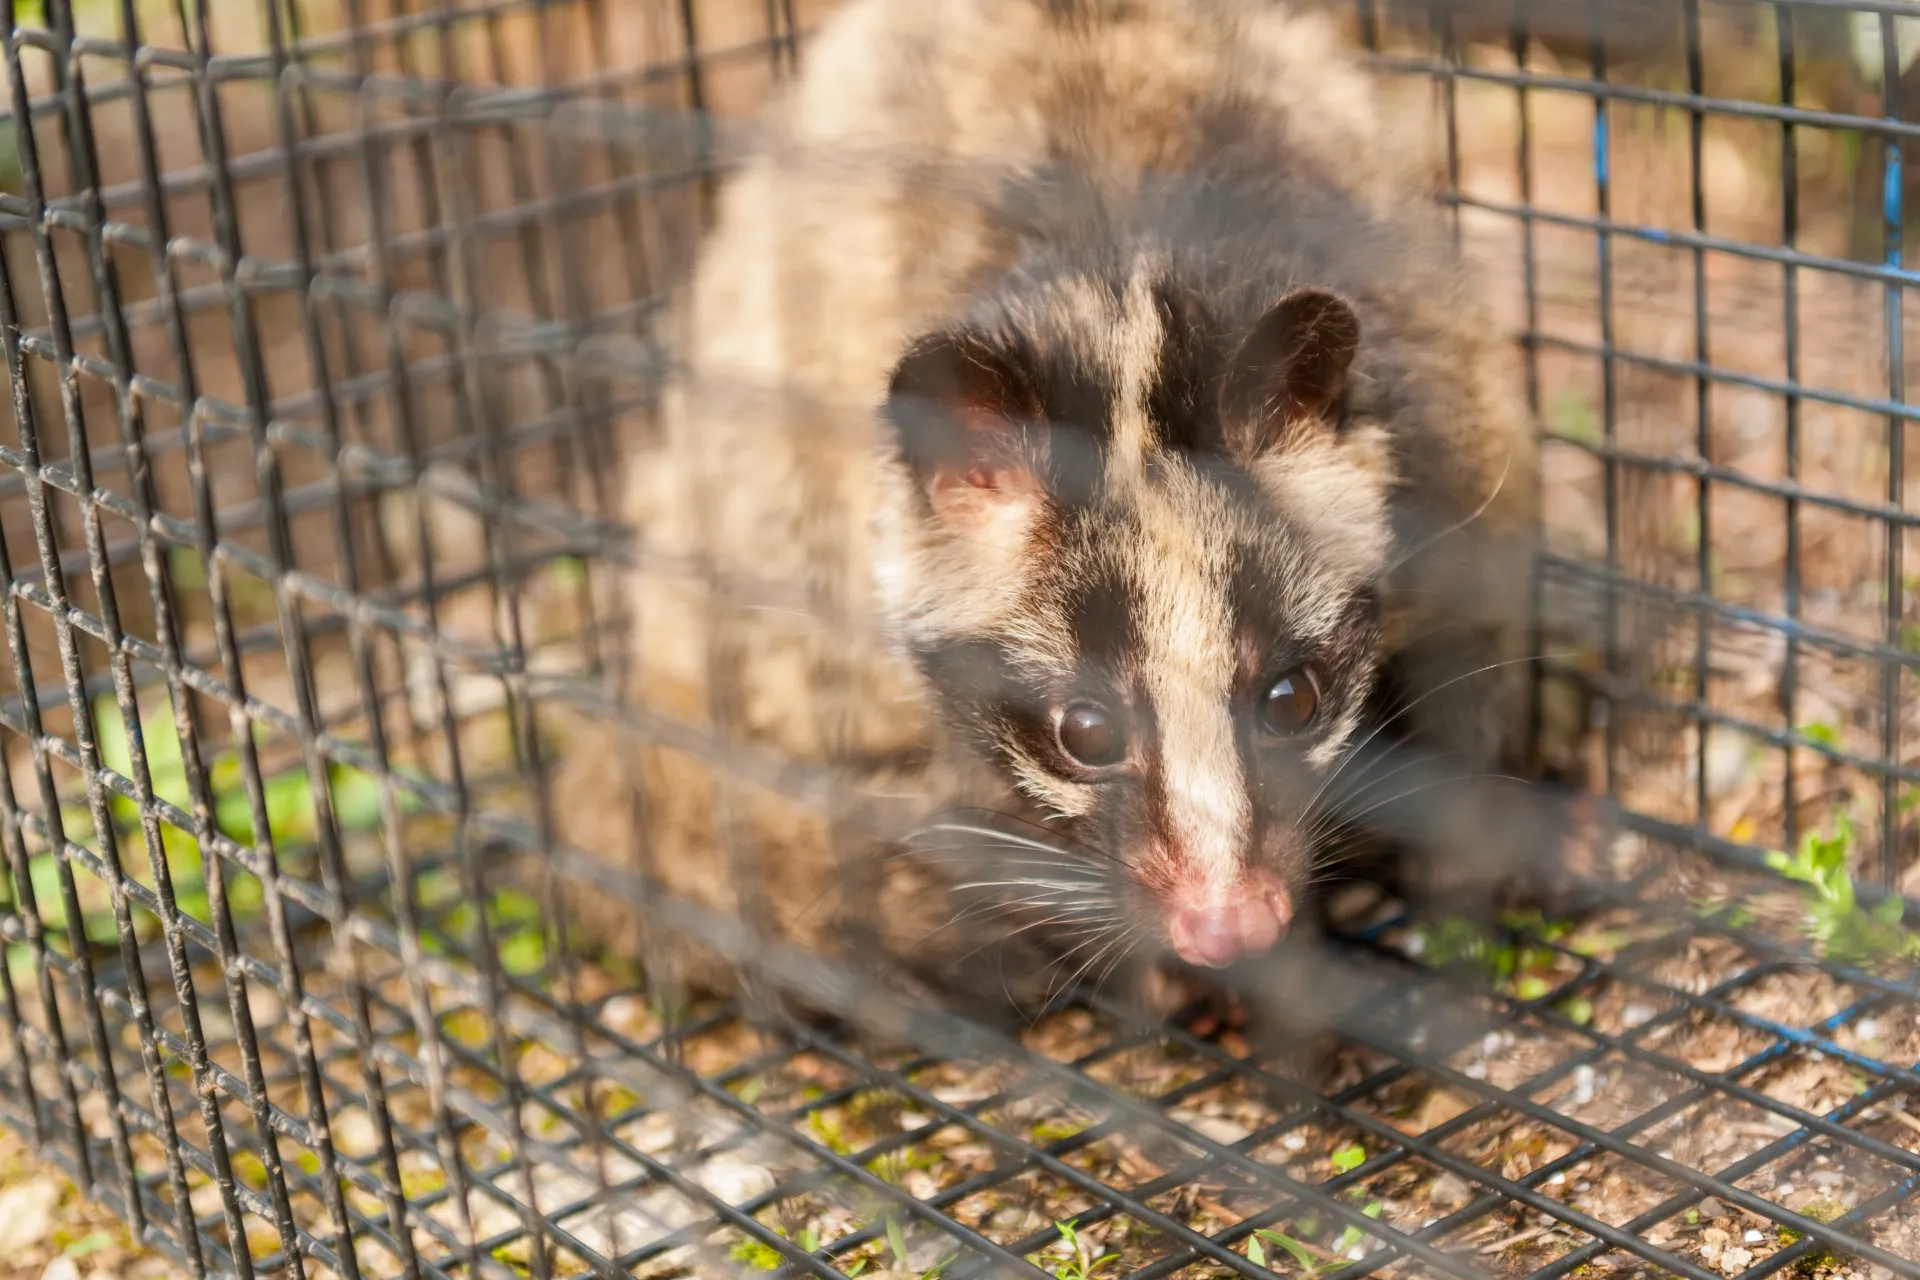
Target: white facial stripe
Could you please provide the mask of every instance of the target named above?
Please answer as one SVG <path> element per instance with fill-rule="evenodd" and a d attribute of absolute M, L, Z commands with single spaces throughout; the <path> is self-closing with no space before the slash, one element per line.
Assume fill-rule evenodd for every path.
<path fill-rule="evenodd" d="M 1071 819 L 1085 817 L 1094 808 L 1094 789 L 1088 786 L 1063 780 L 1052 770 L 1016 745 L 1009 744 L 1006 748 L 1011 768 L 1018 786 L 1029 798 L 1053 811 L 1059 817 Z"/>
<path fill-rule="evenodd" d="M 1147 399 L 1159 375 L 1160 354 L 1165 338 L 1162 320 L 1152 287 L 1157 264 L 1147 257 L 1136 260 L 1111 331 L 1110 361 L 1114 388 L 1109 468 L 1120 478 L 1140 475 L 1154 430 L 1147 411 Z"/>
<path fill-rule="evenodd" d="M 1251 808 L 1230 705 L 1235 649 L 1223 543 L 1205 537 L 1205 527 L 1227 516 L 1213 507 L 1199 484 L 1174 478 L 1179 494 L 1144 485 L 1140 490 L 1138 539 L 1128 569 L 1134 598 L 1146 692 L 1155 717 L 1163 803 L 1176 862 L 1200 874 L 1218 894 L 1227 893 L 1238 874 L 1251 825 Z"/>
<path fill-rule="evenodd" d="M 1307 762 L 1316 769 L 1324 770 L 1335 764 L 1359 724 L 1360 718 L 1357 706 L 1351 705 L 1327 732 L 1322 740 L 1314 745 L 1305 755 Z"/>

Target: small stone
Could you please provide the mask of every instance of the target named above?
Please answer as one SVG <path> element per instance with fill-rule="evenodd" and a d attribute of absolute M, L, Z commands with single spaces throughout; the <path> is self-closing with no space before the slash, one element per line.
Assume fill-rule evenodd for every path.
<path fill-rule="evenodd" d="M 1810 1174 L 1809 1179 L 1814 1185 L 1824 1189 L 1831 1189 L 1841 1186 L 1845 1180 L 1844 1175 L 1837 1171 L 1829 1170 L 1817 1170 Z"/>
<path fill-rule="evenodd" d="M 1657 1011 L 1653 1005 L 1639 1002 L 1627 1005 L 1622 1011 L 1621 1018 L 1623 1026 L 1630 1028 L 1638 1027 L 1653 1018 Z"/>
<path fill-rule="evenodd" d="M 1487 1068 L 1486 1063 L 1477 1061 L 1463 1068 L 1462 1074 L 1471 1079 L 1481 1081 L 1486 1080 Z"/>
<path fill-rule="evenodd" d="M 1482 1052 L 1490 1057 L 1500 1052 L 1505 1043 L 1503 1034 L 1496 1031 L 1487 1033 L 1482 1039 Z"/>
<path fill-rule="evenodd" d="M 1795 1188 L 1791 1183 L 1782 1183 L 1777 1185 L 1774 1191 L 1775 1198 L 1778 1200 L 1784 1200 L 1794 1194 Z"/>
<path fill-rule="evenodd" d="M 1865 1017 L 1855 1024 L 1855 1031 L 1858 1039 L 1870 1041 L 1879 1039 L 1880 1029 L 1877 1019 L 1870 1017 Z"/>
<path fill-rule="evenodd" d="M 997 1231 L 1022 1234 L 1029 1232 L 1047 1221 L 1033 1207 L 1024 1205 L 1007 1205 L 995 1211 L 988 1219 L 987 1225 Z"/>
<path fill-rule="evenodd" d="M 41 1280 L 80 1280 L 80 1273 L 78 1265 L 72 1257 L 63 1254 L 50 1261 L 41 1273 Z"/>
<path fill-rule="evenodd" d="M 628 1032 L 641 1027 L 647 1019 L 647 1007 L 642 1001 L 630 995 L 623 994 L 612 997 L 601 1008 L 601 1019 L 604 1025 L 621 1032 Z"/>
<path fill-rule="evenodd" d="M 1567 1180 L 1566 1175 L 1564 1171 L 1560 1171 L 1553 1174 L 1548 1180 L 1549 1185 L 1559 1186 L 1565 1184 Z"/>
<path fill-rule="evenodd" d="M 1591 1064 L 1581 1064 L 1574 1070 L 1572 1100 L 1574 1106 L 1584 1106 L 1593 1101 L 1597 1087 L 1597 1074 Z"/>
<path fill-rule="evenodd" d="M 1305 1135 L 1297 1130 L 1286 1134 L 1281 1141 L 1282 1146 L 1289 1151 L 1296 1152 L 1304 1150 L 1307 1141 Z"/>
<path fill-rule="evenodd" d="M 1714 1219 L 1728 1216 L 1724 1205 L 1714 1197 L 1709 1196 L 1702 1199 L 1697 1206 L 1697 1212 L 1702 1219 Z"/>
<path fill-rule="evenodd" d="M 1251 1132 L 1247 1127 L 1225 1117 L 1201 1115 L 1185 1121 L 1188 1127 L 1217 1144 L 1231 1146 L 1244 1140 Z"/>
<path fill-rule="evenodd" d="M 1727 1249 L 1722 1253 L 1719 1263 L 1719 1268 L 1724 1275 L 1733 1276 L 1745 1270 L 1753 1261 L 1753 1254 L 1745 1248 L 1736 1247 Z"/>
<path fill-rule="evenodd" d="M 331 1119 L 331 1132 L 335 1144 L 342 1154 L 355 1158 L 368 1158 L 379 1150 L 379 1134 L 370 1116 L 362 1110 L 349 1110 Z"/>
<path fill-rule="evenodd" d="M 1591 1185 L 1590 1180 L 1582 1179 L 1575 1183 L 1575 1191 L 1583 1194 L 1591 1190 Z"/>
<path fill-rule="evenodd" d="M 1456 1208 L 1465 1205 L 1471 1197 L 1473 1191 L 1465 1181 L 1451 1172 L 1442 1172 L 1429 1186 L 1429 1199 L 1435 1205 L 1444 1209 Z"/>
<path fill-rule="evenodd" d="M 42 1176 L 0 1192 L 0 1251 L 10 1251 L 39 1244 L 50 1234 L 54 1226 L 54 1216 L 61 1194 L 61 1186 L 51 1176 Z"/>
<path fill-rule="evenodd" d="M 1743 734 L 1715 725 L 1707 732 L 1706 771 L 1707 784 L 1710 795 L 1717 796 L 1724 794 L 1739 784 L 1748 773 L 1751 752 L 1750 742 Z"/>
<path fill-rule="evenodd" d="M 1756 1228 L 1750 1228 L 1743 1234 L 1743 1241 L 1747 1243 L 1760 1243 L 1764 1238 L 1763 1233 Z"/>
<path fill-rule="evenodd" d="M 723 1201 L 736 1206 L 772 1189 L 775 1184 L 774 1176 L 765 1167 L 732 1160 L 714 1160 L 692 1174 L 692 1179 Z"/>

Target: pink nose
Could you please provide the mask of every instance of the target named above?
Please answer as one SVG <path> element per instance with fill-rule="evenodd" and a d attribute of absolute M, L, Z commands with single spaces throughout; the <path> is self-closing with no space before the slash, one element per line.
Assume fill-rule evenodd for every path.
<path fill-rule="evenodd" d="M 1188 963 L 1222 969 L 1240 958 L 1264 954 L 1278 942 L 1291 916 L 1286 896 L 1278 891 L 1249 889 L 1244 897 L 1223 905 L 1175 908 L 1169 922 L 1170 938 L 1177 954 Z"/>

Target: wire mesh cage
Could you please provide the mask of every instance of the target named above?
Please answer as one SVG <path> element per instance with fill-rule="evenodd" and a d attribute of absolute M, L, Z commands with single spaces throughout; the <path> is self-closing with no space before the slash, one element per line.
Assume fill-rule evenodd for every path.
<path fill-rule="evenodd" d="M 1920 108 L 1920 4 L 1821 0 L 1339 7 L 1388 91 L 1431 102 L 1453 224 L 1523 352 L 1548 501 L 1537 608 L 1597 619 L 1597 658 L 1541 662 L 1542 704 L 1593 701 L 1604 721 L 1589 751 L 1606 822 L 1582 916 L 1510 915 L 1492 932 L 1379 904 L 1334 937 L 1310 978 L 1336 1010 L 1313 1069 L 1206 1014 L 1160 1024 L 1092 988 L 1018 1034 L 925 1004 L 661 889 L 643 862 L 591 857 L 565 835 L 631 795 L 555 791 L 582 717 L 731 769 L 798 809 L 832 810 L 833 779 L 628 702 L 626 572 L 680 573 L 622 525 L 617 464 L 655 412 L 667 358 L 665 316 L 747 117 L 804 59 L 816 6 L 781 3 L 101 4 L 9 10 L 9 169 L 0 185 L 0 314 L 13 399 L 0 446 L 0 572 L 8 582 L 0 833 L 6 859 L 0 1117 L 173 1270 L 199 1275 L 1027 1275 L 1430 1274 L 1920 1275 L 1919 1013 L 1906 917 L 1916 878 L 1906 467 L 1907 164 Z M 610 946 L 574 926 L 608 909 L 640 930 L 681 929 L 842 1021 L 795 1020 L 655 981 L 644 936 Z M 763 582 L 727 588 L 796 617 L 809 605 Z M 46 1233 L 23 1239 L 23 1266 L 63 1247 Z M 1672 623 L 1635 653 L 1641 611 Z"/>

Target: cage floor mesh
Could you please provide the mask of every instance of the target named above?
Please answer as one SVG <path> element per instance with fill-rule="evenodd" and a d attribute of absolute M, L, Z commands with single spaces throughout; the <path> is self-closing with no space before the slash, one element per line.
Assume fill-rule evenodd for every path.
<path fill-rule="evenodd" d="M 568 928 L 555 880 L 587 869 L 553 858 L 547 762 L 567 744 L 559 709 L 592 704 L 623 624 L 601 572 L 642 555 L 608 513 L 619 431 L 652 405 L 659 303 L 694 241 L 734 124 L 797 62 L 815 7 L 781 2 L 153 5 L 19 9 L 6 24 L 12 156 L 0 156 L 0 322 L 13 397 L 0 444 L 0 545 L 8 655 L 1 678 L 0 1117 L 152 1248 L 193 1275 L 390 1276 L 773 1273 L 829 1277 L 1415 1275 L 1920 1276 L 1920 996 L 1899 891 L 1913 893 L 1912 613 L 1905 492 L 1905 180 L 1918 4 L 1840 3 L 1454 6 L 1352 15 L 1390 84 L 1438 99 L 1453 208 L 1525 348 L 1552 498 L 1543 609 L 1605 585 L 1613 639 L 1639 600 L 1687 619 L 1651 682 L 1559 662 L 1551 678 L 1607 700 L 1595 908 L 1570 921 L 1520 915 L 1490 933 L 1368 904 L 1329 949 L 1343 1011 L 1331 1033 L 1276 1054 L 1210 1013 L 1149 1026 L 1094 990 L 1015 1038 L 924 1009 L 893 1007 L 867 1039 L 667 996 L 632 963 L 587 953 Z"/>

